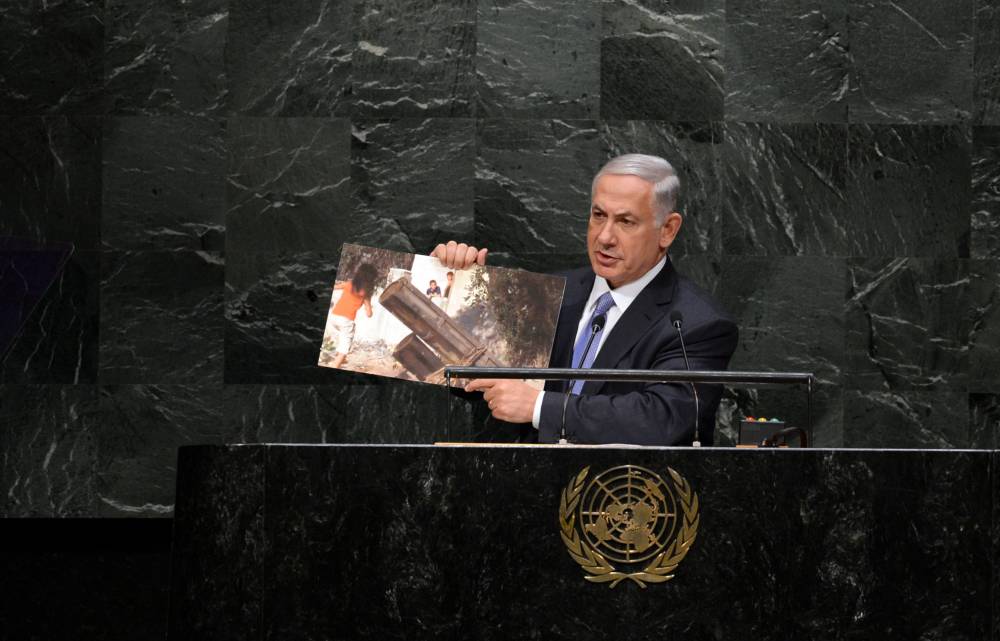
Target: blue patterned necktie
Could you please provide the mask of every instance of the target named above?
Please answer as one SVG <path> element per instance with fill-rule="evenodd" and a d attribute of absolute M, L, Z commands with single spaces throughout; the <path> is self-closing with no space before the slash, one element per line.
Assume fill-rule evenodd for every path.
<path fill-rule="evenodd" d="M 610 291 L 601 295 L 598 299 L 593 313 L 588 323 L 579 337 L 574 348 L 571 367 L 590 368 L 595 359 L 604 329 L 603 324 L 600 330 L 593 335 L 593 340 L 590 344 L 590 348 L 585 358 L 583 353 L 591 339 L 592 329 L 595 319 L 607 313 L 615 304 Z M 571 393 L 579 395 L 584 383 L 581 379 L 572 383 Z M 582 357 L 584 361 L 580 365 Z"/>

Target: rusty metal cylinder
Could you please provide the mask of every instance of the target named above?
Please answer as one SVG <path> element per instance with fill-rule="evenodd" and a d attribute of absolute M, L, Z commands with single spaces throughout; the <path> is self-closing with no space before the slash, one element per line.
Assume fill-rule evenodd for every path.
<path fill-rule="evenodd" d="M 432 374 L 442 369 L 444 365 L 436 353 L 420 340 L 416 335 L 411 333 L 398 343 L 393 353 L 393 357 L 420 380 L 425 380 Z"/>
<path fill-rule="evenodd" d="M 402 278 L 390 284 L 379 296 L 380 303 L 437 353 L 446 364 L 460 364 L 470 357 L 481 347 L 474 336 L 450 317 L 421 292 L 406 278 Z"/>

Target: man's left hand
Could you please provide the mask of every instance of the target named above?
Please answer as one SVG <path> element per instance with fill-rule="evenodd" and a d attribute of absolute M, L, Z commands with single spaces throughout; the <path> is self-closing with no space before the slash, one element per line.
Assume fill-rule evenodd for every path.
<path fill-rule="evenodd" d="M 494 418 L 513 423 L 530 423 L 533 417 L 534 407 L 539 391 L 522 381 L 510 379 L 476 379 L 469 382 L 465 387 L 465 391 L 482 391 Z"/>

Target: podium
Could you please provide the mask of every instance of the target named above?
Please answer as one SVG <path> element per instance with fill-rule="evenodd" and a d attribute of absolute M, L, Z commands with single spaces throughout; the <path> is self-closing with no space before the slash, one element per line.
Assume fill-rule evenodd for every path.
<path fill-rule="evenodd" d="M 991 594 L 997 585 L 993 562 L 996 549 L 994 451 L 766 450 L 552 446 L 236 445 L 184 447 L 180 449 L 170 612 L 171 640 L 354 639 L 687 639 L 986 639 L 997 625 Z M 613 491 L 611 478 L 633 478 L 670 491 L 689 489 L 687 497 L 674 496 L 672 506 L 645 495 L 659 516 L 644 515 L 648 524 L 670 523 L 691 542 L 667 581 L 600 581 L 571 553 L 568 520 L 580 541 L 602 534 L 577 519 L 605 519 L 613 528 L 640 518 L 599 500 L 567 512 L 566 497 Z M 623 574 L 649 567 L 644 562 L 615 568 Z"/>

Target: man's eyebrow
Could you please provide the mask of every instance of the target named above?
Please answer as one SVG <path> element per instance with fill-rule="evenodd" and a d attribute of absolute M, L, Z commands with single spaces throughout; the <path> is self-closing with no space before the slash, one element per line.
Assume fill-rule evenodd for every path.
<path fill-rule="evenodd" d="M 598 204 L 592 204 L 592 211 L 598 211 L 602 213 L 608 214 L 614 217 L 622 218 L 631 216 L 632 217 L 636 217 L 631 210 L 626 210 L 622 212 L 616 213 L 610 213 L 605 210 Z"/>

